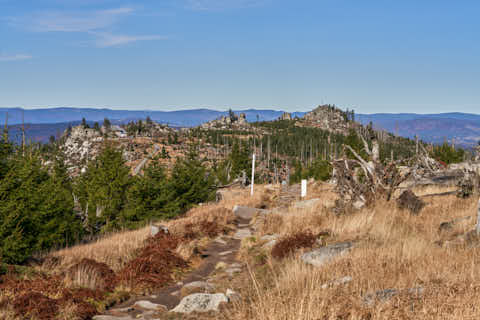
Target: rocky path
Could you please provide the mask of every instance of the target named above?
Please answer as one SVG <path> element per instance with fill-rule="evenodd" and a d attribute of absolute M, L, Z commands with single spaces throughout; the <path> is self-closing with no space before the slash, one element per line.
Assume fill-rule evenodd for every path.
<path fill-rule="evenodd" d="M 279 208 L 286 208 L 293 202 L 299 198 L 300 194 L 300 190 L 301 188 L 299 184 L 288 186 L 290 185 L 282 185 L 281 188 L 280 193 L 277 199 L 276 200 L 276 206 Z"/>
<path fill-rule="evenodd" d="M 193 311 L 203 311 L 216 310 L 220 302 L 227 302 L 237 295 L 232 291 L 216 293 L 214 285 L 211 280 L 214 272 L 219 272 L 229 277 L 234 277 L 236 273 L 241 272 L 244 266 L 239 262 L 235 260 L 243 238 L 250 237 L 252 232 L 249 226 L 250 219 L 241 218 L 237 217 L 235 234 L 231 236 L 221 236 L 213 240 L 204 252 L 202 252 L 203 261 L 199 267 L 189 273 L 182 282 L 163 288 L 151 295 L 136 297 L 110 310 L 103 315 L 94 316 L 94 320 L 119 320 L 142 319 L 165 319 L 165 313 L 174 309 L 181 313 L 189 313 Z"/>

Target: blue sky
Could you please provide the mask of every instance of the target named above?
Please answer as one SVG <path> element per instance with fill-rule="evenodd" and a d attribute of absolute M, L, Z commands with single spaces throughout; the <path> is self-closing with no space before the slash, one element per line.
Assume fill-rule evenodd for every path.
<path fill-rule="evenodd" d="M 167 0 L 124 1 L 114 0 L 0 0 L 0 107 L 53 107 L 58 106 L 169 110 L 204 107 L 218 109 L 254 107 L 306 111 L 321 103 L 331 103 L 363 113 L 386 112 L 410 112 L 425 113 L 454 111 L 480 113 L 480 0 L 410 0 Z"/>

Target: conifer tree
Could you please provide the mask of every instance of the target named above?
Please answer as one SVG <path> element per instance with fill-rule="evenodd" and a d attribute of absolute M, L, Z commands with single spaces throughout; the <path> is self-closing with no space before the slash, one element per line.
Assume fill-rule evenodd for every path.
<path fill-rule="evenodd" d="M 94 232 L 99 231 L 103 232 L 116 229 L 120 227 L 119 215 L 126 205 L 126 196 L 132 180 L 129 174 L 129 169 L 125 164 L 121 151 L 117 150 L 111 146 L 106 145 L 96 159 L 90 162 L 85 173 L 77 181 L 75 187 L 75 191 L 85 212 L 88 212 L 88 220 L 87 225 L 90 232 Z"/>
<path fill-rule="evenodd" d="M 39 156 L 27 149 L 26 156 L 17 155 L 4 178 L 0 180 L 0 231 L 0 251 L 2 259 L 8 263 L 22 263 L 34 252 L 68 244 L 79 238 L 80 232 L 80 224 L 73 211 L 73 196 L 66 186 L 65 178 L 61 178 L 55 172 L 50 175 L 42 165 Z"/>

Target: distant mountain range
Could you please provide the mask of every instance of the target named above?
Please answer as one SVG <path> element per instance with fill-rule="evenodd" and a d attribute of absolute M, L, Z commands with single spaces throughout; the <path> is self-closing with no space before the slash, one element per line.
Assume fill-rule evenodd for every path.
<path fill-rule="evenodd" d="M 0 108 L 0 122 L 4 124 L 6 115 L 8 112 L 8 124 L 21 124 L 23 118 L 25 123 L 40 124 L 44 124 L 68 122 L 79 121 L 83 118 L 89 121 L 96 121 L 101 122 L 105 118 L 119 122 L 124 123 L 134 120 L 144 119 L 148 116 L 153 120 L 160 123 L 167 124 L 178 127 L 188 127 L 197 126 L 205 122 L 213 120 L 223 115 L 227 115 L 228 111 L 220 111 L 208 109 L 199 109 L 172 111 L 149 111 L 145 110 L 141 111 L 103 109 L 83 108 L 62 108 L 40 109 Z M 284 111 L 248 109 L 249 110 L 235 110 L 235 113 L 245 113 L 248 122 L 261 121 L 271 121 L 281 116 Z M 304 113 L 300 112 L 296 112 L 291 115 L 301 117 Z"/>
<path fill-rule="evenodd" d="M 151 111 L 145 110 L 141 111 L 83 108 L 22 109 L 18 108 L 0 108 L 0 123 L 5 123 L 5 117 L 8 112 L 8 123 L 11 127 L 12 136 L 19 136 L 19 126 L 22 122 L 22 116 L 27 126 L 27 134 L 31 140 L 45 142 L 52 135 L 56 136 L 67 128 L 69 123 L 78 123 L 82 118 L 86 118 L 88 122 L 92 123 L 96 121 L 102 122 L 105 117 L 116 123 L 125 123 L 133 120 L 144 119 L 148 116 L 154 121 L 176 127 L 192 127 L 228 114 L 228 112 L 209 109 L 199 109 L 172 111 Z M 446 140 L 451 142 L 454 138 L 456 144 L 466 147 L 473 147 L 480 139 L 480 115 L 475 114 L 457 113 L 425 114 L 403 113 L 395 114 L 379 113 L 377 114 L 356 114 L 356 120 L 363 124 L 373 123 L 375 128 L 385 130 L 401 136 L 412 138 L 416 135 L 426 142 L 441 143 Z M 247 109 L 249 110 L 234 110 L 235 113 L 244 112 L 248 122 L 261 121 L 269 121 L 279 118 L 284 111 L 275 110 Z M 293 112 L 292 116 L 302 117 L 305 112 Z"/>
<path fill-rule="evenodd" d="M 474 147 L 480 140 L 480 115 L 463 113 L 418 114 L 407 113 L 393 114 L 382 113 L 380 114 L 360 114 L 356 115 L 356 120 L 363 124 L 369 124 L 371 121 L 376 129 L 382 129 L 404 137 L 414 138 L 416 135 L 424 141 L 437 144 L 442 143 L 447 140 L 451 143 L 453 138 L 456 145 L 467 147 Z"/>

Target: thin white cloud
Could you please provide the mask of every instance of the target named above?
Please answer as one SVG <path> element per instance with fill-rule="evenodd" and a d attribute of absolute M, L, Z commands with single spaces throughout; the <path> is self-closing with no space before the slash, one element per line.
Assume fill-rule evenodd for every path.
<path fill-rule="evenodd" d="M 126 7 L 114 8 L 114 9 L 83 12 L 73 12 L 51 11 L 42 12 L 27 16 L 14 18 L 10 19 L 11 24 L 18 26 L 22 26 L 29 30 L 37 32 L 87 32 L 107 28 L 113 25 L 122 17 L 130 14 L 134 12 L 133 8 Z"/>
<path fill-rule="evenodd" d="M 156 35 L 140 35 L 136 36 L 126 35 L 122 35 L 107 33 L 100 33 L 96 32 L 91 34 L 96 35 L 95 46 L 104 48 L 107 47 L 112 47 L 124 45 L 135 42 L 141 41 L 162 40 L 167 39 L 167 37 Z"/>
<path fill-rule="evenodd" d="M 32 59 L 33 58 L 31 55 L 23 54 L 17 54 L 13 55 L 0 55 L 0 62 L 19 61 Z"/>
<path fill-rule="evenodd" d="M 265 4 L 268 0 L 186 0 L 187 6 L 189 9 L 203 11 L 212 11 L 232 9 L 244 8 L 257 6 Z"/>
<path fill-rule="evenodd" d="M 27 16 L 19 17 L 10 19 L 10 23 L 27 29 L 36 32 L 69 32 L 86 33 L 92 35 L 95 39 L 85 43 L 99 47 L 112 47 L 124 45 L 138 41 L 157 40 L 166 39 L 166 37 L 158 35 L 138 35 L 134 36 L 130 35 L 113 34 L 109 31 L 118 23 L 120 19 L 128 16 L 134 13 L 134 9 L 129 7 L 121 7 L 105 10 L 72 12 L 56 11 L 41 12 Z"/>

